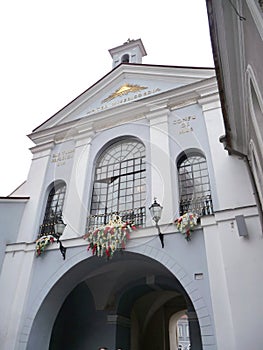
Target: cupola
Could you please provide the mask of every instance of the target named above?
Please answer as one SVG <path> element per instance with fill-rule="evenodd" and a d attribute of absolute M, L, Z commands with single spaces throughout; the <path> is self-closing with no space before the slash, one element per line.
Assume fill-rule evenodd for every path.
<path fill-rule="evenodd" d="M 113 68 L 122 63 L 142 63 L 142 57 L 146 56 L 147 54 L 141 39 L 133 40 L 134 39 L 129 39 L 121 45 L 116 47 L 109 50 L 110 55 L 111 54 L 113 61 Z"/>

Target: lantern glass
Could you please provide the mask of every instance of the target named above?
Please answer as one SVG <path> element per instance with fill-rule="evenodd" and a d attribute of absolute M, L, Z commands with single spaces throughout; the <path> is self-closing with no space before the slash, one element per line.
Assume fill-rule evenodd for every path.
<path fill-rule="evenodd" d="M 56 223 L 54 226 L 55 234 L 59 235 L 60 236 L 62 235 L 66 226 L 67 225 L 62 222 L 58 222 L 60 223 Z"/>
<path fill-rule="evenodd" d="M 163 208 L 159 203 L 158 204 L 155 197 L 154 202 L 149 208 L 152 218 L 156 223 L 158 223 L 161 217 L 162 212 Z"/>

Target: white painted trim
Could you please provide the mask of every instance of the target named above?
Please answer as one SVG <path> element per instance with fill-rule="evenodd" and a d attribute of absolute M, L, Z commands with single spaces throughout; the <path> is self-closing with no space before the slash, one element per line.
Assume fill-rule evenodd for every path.
<path fill-rule="evenodd" d="M 258 103 L 261 110 L 263 116 L 263 98 L 260 91 L 253 69 L 250 64 L 249 66 L 248 64 L 246 72 L 248 77 L 247 81 L 248 85 L 248 101 L 251 118 L 257 138 L 258 144 L 259 142 L 259 146 L 263 151 L 263 140 L 262 135 L 260 131 L 260 127 L 258 124 L 257 118 L 255 114 L 253 101 L 252 96 L 251 88 L 251 84 L 253 84 L 253 87 L 257 96 Z"/>
<path fill-rule="evenodd" d="M 256 3 L 256 0 L 246 0 L 247 4 L 257 28 L 260 36 L 263 41 L 263 15 L 259 7 Z"/>
<path fill-rule="evenodd" d="M 0 196 L 0 203 L 26 203 L 28 202 L 30 198 L 28 197 L 29 198 L 24 198 L 20 197 L 22 198 L 10 197 L 3 197 L 1 198 Z"/>
<path fill-rule="evenodd" d="M 249 147 L 250 154 L 251 160 L 251 164 L 252 170 L 254 177 L 261 205 L 261 209 L 263 209 L 263 190 L 262 186 L 263 172 L 258 155 L 256 148 L 255 148 L 253 140 L 250 140 Z M 258 172 L 257 170 L 258 168 Z"/>

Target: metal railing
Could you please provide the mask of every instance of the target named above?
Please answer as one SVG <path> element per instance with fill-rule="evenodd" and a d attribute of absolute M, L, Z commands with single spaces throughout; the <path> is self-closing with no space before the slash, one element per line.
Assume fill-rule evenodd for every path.
<path fill-rule="evenodd" d="M 138 227 L 143 227 L 145 226 L 146 216 L 146 212 L 145 207 L 140 207 L 134 209 L 116 212 L 104 213 L 106 214 L 91 215 L 88 217 L 87 224 L 87 229 L 88 231 L 93 230 L 100 226 L 105 225 L 117 215 L 120 217 L 123 222 L 129 222 L 137 226 Z"/>
<path fill-rule="evenodd" d="M 181 216 L 182 215 L 187 212 L 193 212 L 199 215 L 200 216 L 204 216 L 213 214 L 213 205 L 211 195 L 207 195 L 207 196 L 196 198 L 193 200 L 181 200 L 180 202 L 180 206 L 179 211 Z"/>

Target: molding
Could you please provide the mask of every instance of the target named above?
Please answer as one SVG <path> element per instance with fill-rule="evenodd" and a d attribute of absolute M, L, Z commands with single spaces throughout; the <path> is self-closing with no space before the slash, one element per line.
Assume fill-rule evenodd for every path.
<path fill-rule="evenodd" d="M 13 203 L 27 203 L 30 198 L 31 197 L 0 197 L 0 203 L 10 203 L 10 201 Z"/>
<path fill-rule="evenodd" d="M 201 106 L 204 113 L 205 112 L 210 110 L 217 109 L 221 108 L 219 93 L 217 92 L 212 95 L 203 97 L 199 99 L 198 98 L 198 102 Z"/>
<path fill-rule="evenodd" d="M 51 151 L 54 147 L 55 144 L 54 141 L 50 141 L 52 142 L 47 142 L 40 145 L 35 146 L 29 149 L 33 155 L 36 155 L 34 158 L 34 159 L 38 158 L 37 156 L 37 153 L 43 152 L 45 154 L 41 154 L 41 157 L 49 155 Z"/>
<path fill-rule="evenodd" d="M 246 0 L 247 5 L 249 9 L 253 19 L 255 23 L 260 36 L 263 41 L 263 16 L 262 12 L 257 4 L 255 0 Z"/>
<path fill-rule="evenodd" d="M 167 109 L 167 103 L 162 103 L 164 104 L 159 104 L 151 105 L 150 107 L 150 111 L 145 116 L 148 121 L 150 121 L 151 125 L 152 126 L 167 121 L 168 114 L 170 111 L 168 107 Z M 160 120 L 155 120 L 158 119 Z"/>
<path fill-rule="evenodd" d="M 252 84 L 256 94 L 258 104 L 260 109 L 263 115 L 263 99 L 261 95 L 260 89 L 257 82 L 253 69 L 249 64 L 246 71 L 248 79 L 247 78 L 248 90 L 248 100 L 249 110 L 253 126 L 254 126 L 254 130 L 257 137 L 257 141 L 262 150 L 263 146 L 262 131 L 259 125 L 257 116 L 255 114 L 254 103 L 252 98 L 251 85 Z M 249 129 L 247 129 L 247 137 L 248 143 L 250 138 L 249 132 Z"/>
<path fill-rule="evenodd" d="M 238 215 L 242 215 L 245 217 L 259 217 L 258 213 L 258 209 L 256 205 L 249 205 L 251 206 L 241 207 L 231 208 L 217 211 L 214 213 L 216 222 L 220 222 L 224 221 L 235 220 L 235 217 Z"/>
<path fill-rule="evenodd" d="M 251 206 L 242 207 L 230 208 L 222 210 L 219 210 L 215 211 L 213 215 L 210 215 L 201 217 L 201 228 L 209 226 L 217 225 L 217 223 L 227 221 L 231 221 L 235 220 L 235 216 L 242 215 L 246 218 L 253 217 L 259 217 L 258 212 L 257 206 L 255 205 L 249 205 Z"/>
<path fill-rule="evenodd" d="M 137 229 L 137 230 L 132 232 L 126 248 L 128 250 L 138 246 L 138 240 L 143 240 L 139 245 L 143 245 L 149 242 L 149 239 L 153 239 L 158 238 L 158 232 L 155 226 L 149 226 L 149 227 Z M 26 252 L 30 252 L 35 251 L 35 241 L 33 242 L 20 242 L 10 243 L 6 245 L 6 253 L 11 253 L 21 251 Z M 61 240 L 66 248 L 81 247 L 81 246 L 86 247 L 88 242 L 84 239 L 82 233 L 79 237 L 65 238 L 64 240 L 62 235 Z M 183 235 L 176 229 L 176 225 L 172 223 L 167 223 L 169 224 L 164 224 L 160 225 L 161 232 L 165 235 L 175 234 Z M 47 252 L 53 250 L 59 250 L 59 246 L 54 242 L 53 244 L 49 245 L 46 249 Z M 197 226 L 195 230 L 200 232 L 201 227 Z M 138 236 L 138 232 L 140 233 Z"/>

